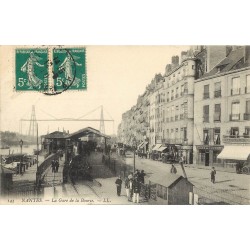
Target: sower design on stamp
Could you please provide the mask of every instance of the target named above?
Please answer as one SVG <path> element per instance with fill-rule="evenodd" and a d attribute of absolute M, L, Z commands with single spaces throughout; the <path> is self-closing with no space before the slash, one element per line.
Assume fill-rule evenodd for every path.
<path fill-rule="evenodd" d="M 16 82 L 15 87 L 17 91 L 43 91 L 47 89 L 48 83 L 48 69 L 47 65 L 48 61 L 48 49 L 16 49 L 15 53 L 16 57 Z"/>
<path fill-rule="evenodd" d="M 59 49 L 53 49 L 53 68 L 54 90 L 55 92 L 66 90 L 66 89 L 73 90 L 81 90 L 86 89 L 86 78 L 85 55 L 85 48 L 63 48 Z"/>

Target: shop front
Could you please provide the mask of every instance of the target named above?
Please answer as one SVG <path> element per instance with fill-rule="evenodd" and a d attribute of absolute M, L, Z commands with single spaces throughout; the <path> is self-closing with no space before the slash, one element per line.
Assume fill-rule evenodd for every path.
<path fill-rule="evenodd" d="M 193 164 L 193 146 L 191 145 L 183 145 L 182 147 L 181 145 L 180 151 L 181 149 L 181 153 L 184 157 L 184 164 Z"/>
<path fill-rule="evenodd" d="M 206 166 L 214 166 L 219 165 L 221 164 L 221 160 L 218 158 L 216 157 L 220 154 L 224 147 L 223 145 L 196 145 L 197 153 L 197 158 L 196 160 L 197 164 L 198 164 Z"/>

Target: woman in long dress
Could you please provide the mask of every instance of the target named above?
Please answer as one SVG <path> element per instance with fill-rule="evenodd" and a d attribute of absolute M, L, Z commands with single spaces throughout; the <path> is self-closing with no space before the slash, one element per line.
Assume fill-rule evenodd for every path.
<path fill-rule="evenodd" d="M 39 67 L 43 67 L 45 66 L 37 62 L 43 59 L 33 53 L 35 52 L 31 52 L 29 57 L 25 63 L 21 68 L 21 71 L 26 72 L 27 72 L 28 81 L 27 85 L 29 86 L 33 86 L 37 88 L 40 88 L 43 81 L 36 76 L 35 71 L 35 65 Z"/>
<path fill-rule="evenodd" d="M 71 84 L 73 86 L 79 85 L 79 84 L 81 80 L 75 76 L 75 79 L 74 76 L 75 72 L 73 72 L 73 67 L 74 65 L 78 66 L 82 66 L 83 65 L 75 61 L 81 57 L 73 56 L 68 53 L 65 59 L 61 65 L 59 67 L 60 72 L 62 69 L 65 73 L 65 79 L 66 79 L 65 83 L 66 85 L 70 85 Z"/>

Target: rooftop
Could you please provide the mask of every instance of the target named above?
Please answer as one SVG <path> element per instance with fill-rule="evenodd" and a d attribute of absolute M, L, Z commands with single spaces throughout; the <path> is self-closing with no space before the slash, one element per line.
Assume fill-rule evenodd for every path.
<path fill-rule="evenodd" d="M 61 139 L 66 138 L 69 134 L 65 132 L 55 131 L 51 133 L 43 136 L 44 138 L 49 139 Z"/>
<path fill-rule="evenodd" d="M 234 70 L 243 68 L 248 67 L 250 66 L 250 60 L 245 60 L 245 47 L 243 46 L 239 48 L 230 52 L 228 56 L 226 57 L 214 67 L 211 71 L 206 73 L 200 77 L 197 81 L 199 81 L 199 79 L 204 79 L 204 78 L 216 76 L 216 75 L 229 72 Z"/>
<path fill-rule="evenodd" d="M 79 138 L 94 134 L 99 137 L 103 137 L 109 139 L 110 139 L 110 136 L 108 136 L 100 132 L 100 131 L 90 127 L 86 127 L 86 128 L 79 130 L 73 133 L 68 135 L 68 133 L 66 138 L 76 139 Z"/>
<path fill-rule="evenodd" d="M 184 179 L 184 177 L 180 175 L 170 173 L 163 176 L 161 175 L 153 175 L 150 179 L 151 182 L 159 184 L 165 187 L 171 187 L 178 183 L 181 179 Z"/>

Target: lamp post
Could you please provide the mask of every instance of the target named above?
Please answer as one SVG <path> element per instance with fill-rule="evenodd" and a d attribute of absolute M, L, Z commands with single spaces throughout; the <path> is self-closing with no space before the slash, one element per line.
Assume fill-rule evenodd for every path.
<path fill-rule="evenodd" d="M 20 165 L 19 172 L 21 175 L 22 171 L 22 151 L 23 141 L 22 138 L 19 142 L 19 143 L 21 150 L 21 156 Z"/>

